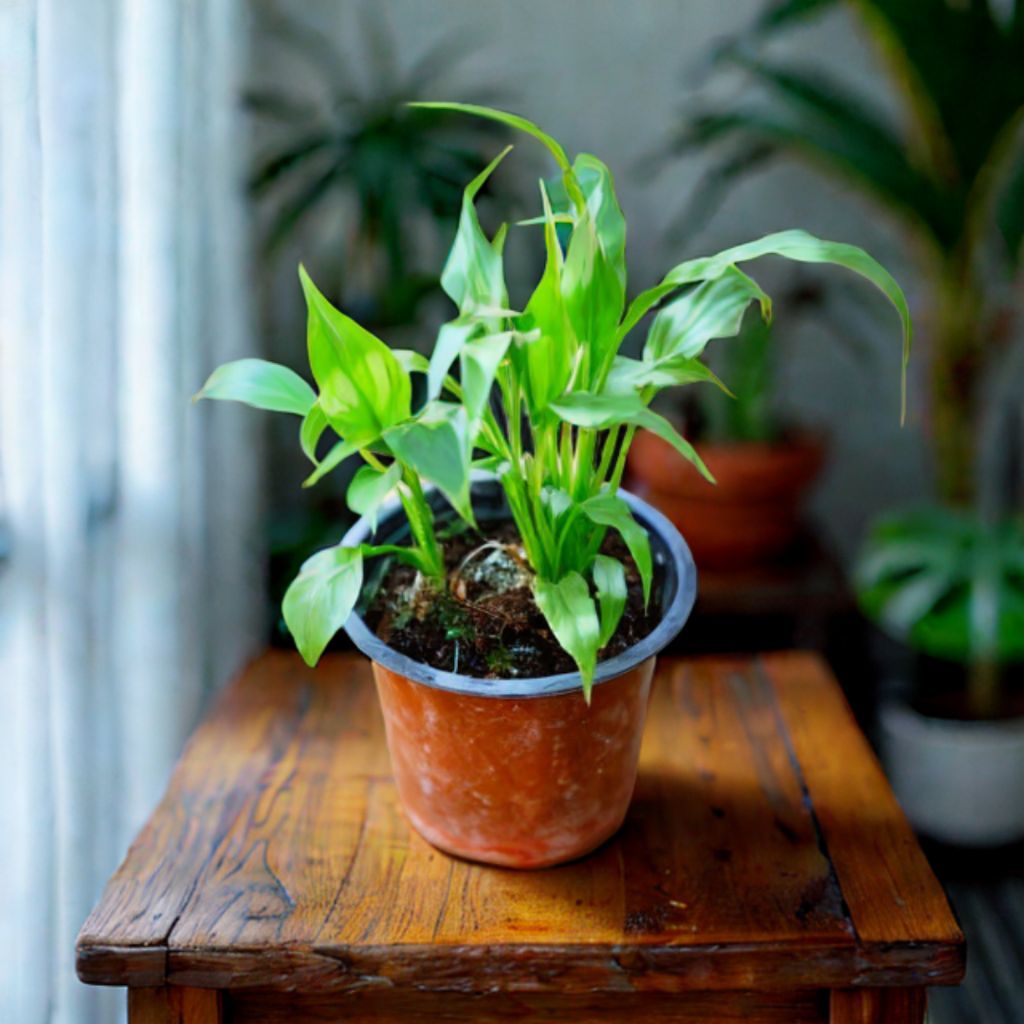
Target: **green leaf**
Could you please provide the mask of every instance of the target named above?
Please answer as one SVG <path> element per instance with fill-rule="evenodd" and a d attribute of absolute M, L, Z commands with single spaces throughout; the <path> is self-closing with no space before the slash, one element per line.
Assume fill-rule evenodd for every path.
<path fill-rule="evenodd" d="M 729 388 L 706 366 L 695 358 L 671 357 L 652 362 L 647 362 L 623 356 L 616 356 L 604 388 L 604 393 L 617 394 L 642 391 L 650 387 L 658 391 L 664 388 L 702 382 L 712 383 L 730 396 Z"/>
<path fill-rule="evenodd" d="M 906 397 L 906 369 L 910 354 L 911 328 L 909 309 L 904 293 L 889 272 L 863 250 L 855 246 L 822 240 L 800 230 L 790 230 L 769 235 L 757 240 L 727 249 L 713 256 L 686 261 L 671 270 L 659 285 L 640 294 L 631 304 L 623 322 L 623 334 L 674 288 L 700 281 L 714 280 L 730 272 L 735 264 L 769 255 L 778 255 L 799 262 L 832 264 L 851 270 L 874 284 L 890 301 L 899 315 L 903 330 L 903 368 L 902 413 L 905 417 Z"/>
<path fill-rule="evenodd" d="M 330 640 L 346 622 L 359 597 L 363 576 L 363 557 L 360 548 L 347 548 L 339 545 L 316 553 L 303 564 L 299 574 L 287 589 L 282 608 L 285 622 L 305 662 L 311 666 L 316 664 Z"/>
<path fill-rule="evenodd" d="M 520 116 L 495 109 L 477 105 L 452 102 L 412 102 L 409 106 L 424 109 L 457 111 L 500 122 L 530 135 L 542 143 L 554 157 L 559 166 L 564 170 L 570 170 L 570 163 L 562 146 L 552 137 L 543 131 L 535 124 Z"/>
<path fill-rule="evenodd" d="M 600 246 L 607 262 L 614 270 L 624 291 L 627 277 L 625 256 L 626 222 L 615 194 L 613 177 L 607 166 L 595 156 L 583 153 L 578 155 L 574 163 L 574 171 L 586 200 L 587 210 L 594 225 Z"/>
<path fill-rule="evenodd" d="M 558 641 L 577 664 L 582 678 L 585 699 L 589 704 L 601 635 L 597 612 L 586 582 L 577 572 L 570 572 L 556 582 L 537 577 L 534 582 L 534 594 L 537 605 Z"/>
<path fill-rule="evenodd" d="M 406 373 L 417 373 L 428 374 L 429 364 L 427 357 L 417 351 L 409 349 L 392 349 L 393 354 Z"/>
<path fill-rule="evenodd" d="M 582 381 L 589 385 L 605 376 L 618 346 L 617 329 L 625 301 L 624 285 L 602 249 L 593 220 L 587 215 L 580 219 L 571 236 L 561 277 L 561 293 L 568 318 L 583 350 Z"/>
<path fill-rule="evenodd" d="M 240 402 L 256 408 L 305 416 L 316 401 L 316 394 L 307 382 L 287 367 L 259 359 L 246 358 L 227 363 L 215 369 L 194 399 L 214 399 Z"/>
<path fill-rule="evenodd" d="M 763 318 L 769 322 L 771 318 L 771 300 L 754 280 L 734 267 L 729 267 L 719 277 L 702 283 L 661 309 L 652 322 L 643 351 L 644 360 L 652 362 L 674 357 L 694 358 L 701 355 L 709 340 L 734 336 L 739 333 L 745 313 L 752 302 L 757 301 L 760 305 Z"/>
<path fill-rule="evenodd" d="M 577 392 L 564 396 L 550 408 L 570 424 L 593 429 L 607 429 L 622 425 L 633 425 L 649 430 L 668 442 L 680 454 L 694 465 L 705 479 L 714 484 L 714 478 L 692 446 L 678 433 L 668 420 L 647 407 L 637 394 L 620 394 Z"/>
<path fill-rule="evenodd" d="M 989 660 L 1010 661 L 1024 657 L 1024 527 L 1019 522 L 987 523 L 966 514 L 940 509 L 924 509 L 894 514 L 874 524 L 854 574 L 858 597 L 866 613 L 891 634 L 931 655 L 965 662 Z"/>
<path fill-rule="evenodd" d="M 385 344 L 331 305 L 300 266 L 299 272 L 308 308 L 308 344 L 310 364 L 321 392 L 319 403 L 330 424 L 344 440 L 358 448 L 364 447 L 376 440 L 390 427 L 408 418 L 411 404 L 411 385 L 408 373 Z"/>
<path fill-rule="evenodd" d="M 409 105 L 426 109 L 455 111 L 469 114 L 505 124 L 529 135 L 541 143 L 552 154 L 563 173 L 563 179 L 567 191 L 577 209 L 582 210 L 585 205 L 585 200 L 576 179 L 564 148 L 554 138 L 543 131 L 534 123 L 520 116 L 492 108 L 469 104 L 449 102 L 418 102 Z"/>
<path fill-rule="evenodd" d="M 463 345 L 460 354 L 462 399 L 472 428 L 479 423 L 488 405 L 493 384 L 499 367 L 507 352 L 514 332 L 501 332 L 471 339 Z"/>
<path fill-rule="evenodd" d="M 383 473 L 368 464 L 358 469 L 349 485 L 346 499 L 349 508 L 355 513 L 368 519 L 372 532 L 376 530 L 377 520 L 377 512 L 380 506 L 396 487 L 402 475 L 402 466 L 396 460 Z"/>
<path fill-rule="evenodd" d="M 543 181 L 540 186 L 545 220 L 546 265 L 543 274 L 517 323 L 518 328 L 524 335 L 538 330 L 540 336 L 516 346 L 512 357 L 518 369 L 518 376 L 525 388 L 528 409 L 535 416 L 539 416 L 554 398 L 564 391 L 571 373 L 576 341 L 561 291 L 561 278 L 564 259 L 557 236 L 549 199 Z"/>
<path fill-rule="evenodd" d="M 438 400 L 430 402 L 413 418 L 388 430 L 384 435 L 384 440 L 397 458 L 422 478 L 436 485 L 463 519 L 471 524 L 475 523 L 470 498 L 471 435 L 466 410 L 463 406 Z"/>
<path fill-rule="evenodd" d="M 478 318 L 467 314 L 441 325 L 429 363 L 427 393 L 429 399 L 436 399 L 440 395 L 451 367 L 468 341 L 484 332 L 487 328 Z"/>
<path fill-rule="evenodd" d="M 304 417 L 300 429 L 300 444 L 303 452 L 314 464 L 318 464 L 316 453 L 318 443 L 328 425 L 327 419 L 317 400 Z"/>
<path fill-rule="evenodd" d="M 510 150 L 511 146 L 501 152 L 465 189 L 459 224 L 452 247 L 440 279 L 442 287 L 458 308 L 462 315 L 473 312 L 481 307 L 503 307 L 507 305 L 507 294 L 504 279 L 501 249 L 504 238 L 503 232 L 492 242 L 488 240 L 479 223 L 474 204 L 475 197 L 487 179 Z"/>
<path fill-rule="evenodd" d="M 332 447 L 323 460 L 317 463 L 314 472 L 303 481 L 302 488 L 308 488 L 313 486 L 358 450 L 354 445 L 344 440 L 339 440 Z"/>
<path fill-rule="evenodd" d="M 627 598 L 627 587 L 624 568 L 618 560 L 598 553 L 594 560 L 592 571 L 600 616 L 600 628 L 599 647 L 603 648 L 612 638 L 625 610 Z"/>
<path fill-rule="evenodd" d="M 607 492 L 602 492 L 583 501 L 580 506 L 582 512 L 593 522 L 599 525 L 613 528 L 621 535 L 636 565 L 641 578 L 645 603 L 649 601 L 653 570 L 649 538 L 645 529 L 636 522 L 628 505 L 622 498 Z"/>

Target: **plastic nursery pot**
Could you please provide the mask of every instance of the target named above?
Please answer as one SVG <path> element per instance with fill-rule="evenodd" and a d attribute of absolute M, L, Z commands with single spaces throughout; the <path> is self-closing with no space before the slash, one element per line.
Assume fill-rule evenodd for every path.
<path fill-rule="evenodd" d="M 648 529 L 660 584 L 652 596 L 662 617 L 655 629 L 631 649 L 598 664 L 590 707 L 584 701 L 578 672 L 533 678 L 481 679 L 438 670 L 406 657 L 382 642 L 365 624 L 358 609 L 345 627 L 356 646 L 371 658 L 397 790 L 412 826 L 435 847 L 465 858 L 514 868 L 539 868 L 575 859 L 596 848 L 620 828 L 631 800 L 656 654 L 676 636 L 691 611 L 696 591 L 696 572 L 687 546 L 670 522 L 641 500 L 622 492 L 640 523 Z M 487 480 L 473 485 L 474 506 L 482 522 L 505 518 L 500 486 Z M 399 540 L 405 531 L 400 508 L 384 514 L 373 538 L 378 543 Z M 347 545 L 370 540 L 370 526 L 361 519 L 343 539 Z"/>
<path fill-rule="evenodd" d="M 819 473 L 824 461 L 824 444 L 817 438 L 801 434 L 777 443 L 697 444 L 697 449 L 718 483 L 711 485 L 665 441 L 648 432 L 638 430 L 628 457 L 629 482 L 632 489 L 665 514 L 685 535 L 698 565 L 711 569 L 727 569 L 768 561 L 782 554 L 794 541 L 800 528 L 800 508 L 803 494 Z"/>

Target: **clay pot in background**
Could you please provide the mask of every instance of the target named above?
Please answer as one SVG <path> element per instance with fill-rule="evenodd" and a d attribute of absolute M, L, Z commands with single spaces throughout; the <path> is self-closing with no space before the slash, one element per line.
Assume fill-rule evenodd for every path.
<path fill-rule="evenodd" d="M 627 487 L 667 516 L 685 537 L 699 568 L 725 569 L 777 559 L 794 541 L 799 531 L 803 495 L 819 473 L 824 461 L 824 445 L 820 439 L 802 434 L 777 443 L 698 444 L 696 448 L 718 483 L 712 486 L 666 442 L 650 432 L 638 431 L 629 454 Z"/>

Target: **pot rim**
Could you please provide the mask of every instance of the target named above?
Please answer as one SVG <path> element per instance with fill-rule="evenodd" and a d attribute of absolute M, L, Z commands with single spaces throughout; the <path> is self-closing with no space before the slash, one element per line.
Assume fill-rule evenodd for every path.
<path fill-rule="evenodd" d="M 651 632 L 636 644 L 617 655 L 597 664 L 593 685 L 596 686 L 625 674 L 664 649 L 682 629 L 696 600 L 697 570 L 688 546 L 679 532 L 665 516 L 638 497 L 620 488 L 618 492 L 644 527 L 660 540 L 665 550 L 665 562 L 674 566 L 675 590 L 666 596 L 661 620 Z M 393 672 L 430 687 L 481 697 L 499 698 L 526 698 L 558 695 L 582 688 L 582 680 L 578 671 L 535 677 L 488 679 L 437 669 L 402 654 L 380 640 L 366 624 L 358 611 L 354 609 L 344 627 L 356 647 L 369 658 Z M 345 535 L 341 544 L 351 546 L 367 542 L 374 532 L 364 516 Z M 380 510 L 378 530 L 402 507 L 395 498 Z M 474 486 L 489 483 L 500 486 L 494 478 L 474 480 Z"/>

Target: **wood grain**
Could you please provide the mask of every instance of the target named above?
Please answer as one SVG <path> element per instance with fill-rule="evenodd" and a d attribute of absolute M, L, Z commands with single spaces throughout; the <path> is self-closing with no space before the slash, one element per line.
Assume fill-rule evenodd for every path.
<path fill-rule="evenodd" d="M 963 936 L 950 911 L 945 894 L 931 870 L 863 734 L 848 725 L 852 714 L 821 660 L 787 653 L 765 656 L 760 664 L 773 686 L 826 848 L 835 870 L 858 940 L 868 955 L 884 956 L 890 946 L 912 943 L 931 948 L 938 954 L 931 968 L 940 977 L 962 969 Z M 947 964 L 942 950 L 956 960 Z M 923 972 L 922 983 L 932 980 Z"/>
<path fill-rule="evenodd" d="M 223 1024 L 223 995 L 216 991 L 190 988 L 164 987 L 150 988 L 130 988 L 128 992 L 128 1024 Z"/>
<path fill-rule="evenodd" d="M 553 997 L 549 994 L 520 993 L 495 996 L 454 993 L 405 994 L 383 998 L 374 992 L 352 996 L 342 1004 L 322 996 L 283 996 L 276 994 L 238 992 L 227 995 L 228 1018 L 235 1024 L 407 1024 L 505 1024 L 528 1021 L 538 1024 L 617 1024 L 629 1020 L 651 1024 L 812 1024 L 825 1024 L 828 1019 L 827 996 L 812 992 L 763 993 L 745 992 L 717 993 L 699 992 L 677 995 L 622 993 L 612 996 Z"/>
<path fill-rule="evenodd" d="M 592 999 L 596 992 L 656 1001 L 663 994 L 766 990 L 781 999 L 820 988 L 957 982 L 962 972 L 962 940 L 944 899 L 830 677 L 813 658 L 803 655 L 665 662 L 655 683 L 635 800 L 622 832 L 594 855 L 572 864 L 530 873 L 484 867 L 443 856 L 409 830 L 396 799 L 368 666 L 355 657 L 328 657 L 314 673 L 287 654 L 266 655 L 233 683 L 189 747 L 167 793 L 79 937 L 79 971 L 84 980 L 112 984 L 162 984 L 342 997 L 384 992 L 395 1006 L 409 994 L 458 993 L 467 999 L 503 992 L 526 998 Z"/>
<path fill-rule="evenodd" d="M 838 990 L 831 992 L 829 1024 L 922 1024 L 925 1018 L 926 1002 L 926 991 L 922 988 L 892 989 Z"/>

